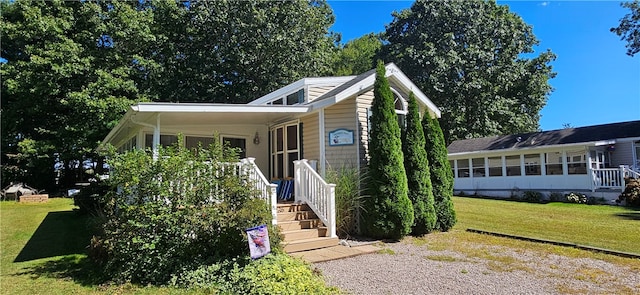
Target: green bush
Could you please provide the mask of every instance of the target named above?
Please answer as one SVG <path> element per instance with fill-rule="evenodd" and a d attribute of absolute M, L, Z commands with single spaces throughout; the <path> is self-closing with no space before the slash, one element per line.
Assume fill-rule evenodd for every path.
<path fill-rule="evenodd" d="M 421 125 L 419 111 L 415 97 L 412 92 L 409 97 L 409 103 L 406 124 L 407 125 L 402 137 L 404 160 L 404 164 L 407 176 L 408 186 L 408 196 L 412 203 L 414 211 L 414 223 L 412 227 L 412 234 L 419 236 L 433 231 L 436 221 L 436 215 L 434 205 L 434 199 L 430 177 L 429 164 L 425 147 L 425 139 L 424 132 Z"/>
<path fill-rule="evenodd" d="M 366 177 L 366 171 L 359 172 L 356 168 L 344 165 L 336 169 L 330 167 L 327 171 L 326 176 L 327 182 L 336 184 L 335 193 L 336 219 L 336 230 L 338 235 L 342 238 L 346 238 L 353 234 L 357 233 L 358 214 L 362 211 L 363 196 L 361 196 L 360 184 L 362 179 Z"/>
<path fill-rule="evenodd" d="M 214 264 L 201 266 L 194 270 L 190 270 L 172 278 L 171 285 L 196 289 L 208 293 L 237 294 L 336 294 L 340 292 L 337 288 L 327 287 L 321 276 L 314 272 L 308 264 L 296 258 L 283 254 L 274 254 L 257 260 L 241 259 L 230 259 Z"/>
<path fill-rule="evenodd" d="M 565 195 L 567 202 L 572 203 L 582 204 L 586 204 L 588 203 L 588 199 L 586 195 L 580 193 L 572 192 L 570 193 Z"/>
<path fill-rule="evenodd" d="M 525 191 L 522 196 L 522 200 L 526 202 L 538 203 L 542 201 L 543 196 L 542 193 L 541 193 L 537 191 Z"/>
<path fill-rule="evenodd" d="M 129 281 L 134 283 L 164 285 L 176 273 L 233 257 L 248 255 L 248 245 L 244 229 L 262 224 L 268 224 L 272 251 L 280 251 L 280 239 L 277 229 L 271 225 L 271 212 L 266 202 L 255 197 L 257 192 L 252 189 L 247 180 L 237 175 L 227 163 L 237 161 L 232 152 L 226 151 L 216 142 L 207 149 L 200 148 L 193 152 L 180 145 L 166 149 L 160 148 L 157 160 L 153 160 L 150 153 L 137 150 L 111 156 L 109 163 L 113 170 L 110 181 L 119 191 L 110 195 L 106 210 L 107 220 L 103 227 L 103 236 L 91 244 L 103 249 L 93 249 L 90 253 L 101 253 L 106 272 L 117 282 Z"/>
<path fill-rule="evenodd" d="M 412 204 L 408 197 L 407 179 L 403 161 L 402 145 L 400 137 L 400 127 L 394 105 L 394 97 L 385 75 L 386 68 L 380 60 L 377 67 L 376 78 L 374 85 L 374 98 L 372 107 L 371 126 L 369 140 L 369 149 L 370 153 L 368 191 L 369 197 L 364 199 L 364 211 L 361 217 L 361 229 L 365 235 L 375 238 L 387 238 L 398 239 L 410 233 L 414 218 Z"/>
<path fill-rule="evenodd" d="M 625 189 L 616 202 L 624 202 L 628 206 L 636 207 L 640 207 L 640 180 L 636 179 L 627 178 L 625 181 Z"/>
<path fill-rule="evenodd" d="M 78 193 L 73 196 L 74 201 L 74 205 L 78 207 L 77 213 L 84 214 L 100 215 L 104 214 L 104 208 L 106 204 L 106 200 L 105 197 L 109 191 L 111 187 L 106 183 L 101 181 L 99 182 L 95 182 L 86 187 L 83 187 Z"/>
<path fill-rule="evenodd" d="M 453 174 L 447 156 L 447 151 L 443 133 L 437 118 L 431 118 L 430 114 L 425 113 L 423 117 L 422 124 L 424 131 L 426 143 L 425 148 L 427 152 L 434 198 L 435 202 L 434 206 L 436 211 L 436 229 L 443 231 L 447 231 L 455 225 L 456 221 L 456 216 L 453 204 L 451 198 L 453 194 Z"/>

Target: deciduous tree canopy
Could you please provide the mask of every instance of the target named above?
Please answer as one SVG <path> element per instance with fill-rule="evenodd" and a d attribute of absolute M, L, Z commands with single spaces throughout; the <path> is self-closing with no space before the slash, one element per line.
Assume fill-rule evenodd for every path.
<path fill-rule="evenodd" d="M 627 42 L 626 46 L 628 55 L 633 56 L 640 51 L 640 2 L 637 0 L 632 1 L 634 2 L 625 2 L 621 3 L 621 6 L 629 9 L 631 11 L 623 17 L 620 21 L 619 27 L 611 28 L 611 31 L 617 34 L 623 40 Z"/>
<path fill-rule="evenodd" d="M 531 131 L 535 131 L 539 126 L 540 111 L 552 90 L 547 80 L 555 76 L 551 69 L 550 63 L 556 56 L 548 50 L 537 55 L 533 54 L 533 46 L 538 44 L 531 27 L 505 6 L 498 5 L 492 1 L 479 0 L 465 1 L 437 1 L 417 0 L 410 9 L 394 13 L 394 20 L 387 26 L 385 35 L 388 43 L 383 52 L 384 60 L 395 62 L 443 112 L 442 124 L 447 142 L 457 139 Z"/>
<path fill-rule="evenodd" d="M 99 142 L 116 123 L 128 106 L 137 101 L 208 102 L 243 103 L 256 98 L 303 77 L 329 74 L 335 38 L 328 31 L 334 20 L 330 7 L 322 0 L 314 1 L 295 0 L 278 2 L 252 0 L 238 1 L 20 1 L 1 1 L 2 58 L 7 62 L 1 64 L 2 84 L 2 120 L 3 182 L 28 179 L 46 179 L 51 187 L 54 161 L 80 160 L 91 155 Z M 22 150 L 18 150 L 18 143 L 29 140 Z M 34 175 L 35 171 L 47 172 L 47 175 Z"/>

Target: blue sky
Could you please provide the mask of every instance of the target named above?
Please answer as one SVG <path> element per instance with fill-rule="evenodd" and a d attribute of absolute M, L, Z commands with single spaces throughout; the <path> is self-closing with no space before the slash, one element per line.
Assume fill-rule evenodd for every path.
<path fill-rule="evenodd" d="M 498 1 L 498 4 L 510 6 L 510 10 L 521 16 L 527 24 L 532 25 L 534 33 L 541 43 L 535 49 L 540 52 L 549 49 L 557 55 L 557 59 L 552 64 L 557 76 L 549 82 L 556 89 L 550 96 L 541 113 L 540 126 L 542 130 L 561 129 L 564 123 L 576 127 L 634 120 L 640 120 L 640 53 L 633 58 L 626 55 L 625 43 L 608 30 L 616 25 L 628 10 L 620 7 L 620 1 Z M 328 1 L 334 12 L 336 20 L 332 30 L 342 34 L 342 43 L 371 32 L 381 32 L 392 19 L 391 12 L 409 8 L 414 1 L 335 1 Z"/>

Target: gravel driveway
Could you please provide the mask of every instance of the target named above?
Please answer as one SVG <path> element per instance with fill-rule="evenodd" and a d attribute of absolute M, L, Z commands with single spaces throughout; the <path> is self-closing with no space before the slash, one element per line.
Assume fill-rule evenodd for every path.
<path fill-rule="evenodd" d="M 328 283 L 354 294 L 566 294 L 640 294 L 640 268 L 624 266 L 589 258 L 573 258 L 552 254 L 499 246 L 482 245 L 470 256 L 449 250 L 437 251 L 430 250 L 424 245 L 419 246 L 405 241 L 403 242 L 378 244 L 381 248 L 380 253 L 368 254 L 350 258 L 313 264 L 322 272 Z"/>

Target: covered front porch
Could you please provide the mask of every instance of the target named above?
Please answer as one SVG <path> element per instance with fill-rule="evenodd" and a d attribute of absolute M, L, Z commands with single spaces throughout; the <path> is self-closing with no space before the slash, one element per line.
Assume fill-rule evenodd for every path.
<path fill-rule="evenodd" d="M 148 148 L 157 157 L 158 147 L 174 145 L 181 137 L 186 148 L 190 148 L 211 143 L 215 137 L 223 143 L 238 150 L 241 161 L 237 163 L 238 173 L 246 174 L 251 183 L 259 193 L 259 197 L 268 202 L 272 212 L 272 223 L 284 226 L 283 231 L 286 243 L 297 244 L 291 251 L 307 250 L 330 243 L 337 244 L 335 217 L 335 185 L 326 183 L 320 173 L 316 172 L 318 159 L 309 160 L 303 159 L 305 136 L 310 147 L 319 140 L 318 128 L 306 128 L 314 133 L 315 137 L 304 134 L 301 117 L 305 117 L 306 122 L 319 120 L 319 114 L 310 112 L 310 107 L 306 106 L 187 104 L 140 103 L 132 108 L 105 139 L 104 143 L 111 143 L 122 151 L 137 148 Z M 315 234 L 319 238 L 323 238 L 320 243 L 315 239 L 306 245 L 298 240 L 311 240 L 310 236 Z M 282 187 L 278 188 L 278 183 L 292 185 L 286 188 Z M 280 192 L 285 189 L 290 190 L 286 197 Z M 290 214 L 294 210 L 299 213 Z"/>

